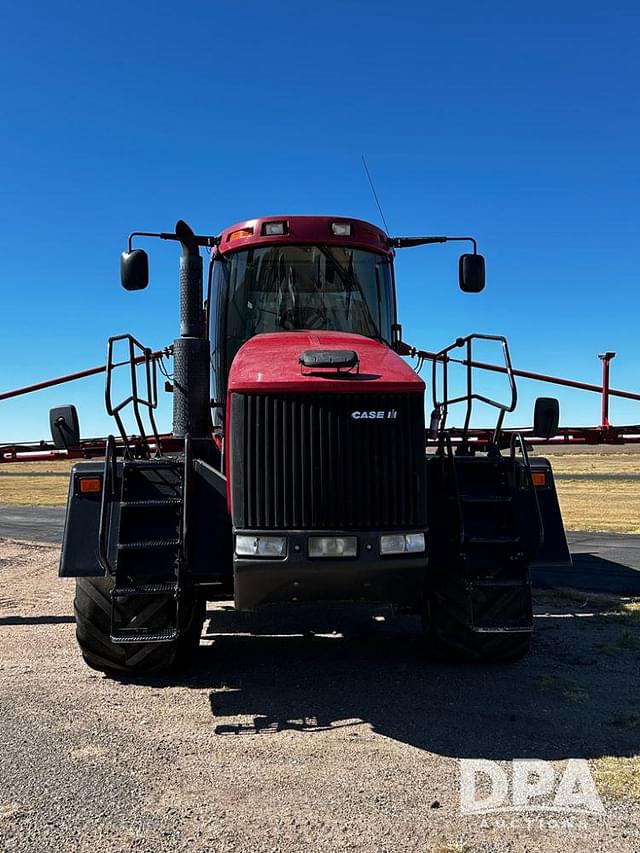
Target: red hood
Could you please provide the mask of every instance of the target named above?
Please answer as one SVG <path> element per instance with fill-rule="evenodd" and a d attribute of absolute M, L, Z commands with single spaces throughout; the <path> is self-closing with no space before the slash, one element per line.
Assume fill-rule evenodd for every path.
<path fill-rule="evenodd" d="M 285 393 L 316 392 L 368 393 L 421 392 L 425 387 L 423 380 L 394 352 L 383 344 L 355 333 L 296 331 L 263 334 L 255 336 L 245 343 L 238 352 L 231 366 L 228 385 L 228 391 L 268 391 Z M 359 372 L 342 373 L 339 379 L 334 372 L 325 371 L 323 375 L 303 369 L 299 362 L 300 355 L 307 350 L 354 350 L 359 357 Z"/>

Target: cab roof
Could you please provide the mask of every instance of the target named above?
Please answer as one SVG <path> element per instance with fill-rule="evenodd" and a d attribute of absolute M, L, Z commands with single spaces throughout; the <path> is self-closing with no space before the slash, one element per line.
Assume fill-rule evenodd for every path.
<path fill-rule="evenodd" d="M 389 256 L 394 254 L 388 237 L 384 231 L 372 224 L 362 220 L 341 216 L 302 216 L 282 215 L 263 217 L 244 221 L 231 226 L 222 231 L 217 249 L 217 253 L 224 254 L 253 246 L 288 244 L 334 244 L 372 251 Z M 282 233 L 274 233 L 279 223 L 282 223 Z"/>

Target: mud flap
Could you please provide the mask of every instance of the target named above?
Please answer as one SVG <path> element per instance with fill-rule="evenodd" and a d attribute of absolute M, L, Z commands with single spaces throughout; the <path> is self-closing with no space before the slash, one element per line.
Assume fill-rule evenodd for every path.
<path fill-rule="evenodd" d="M 101 492 L 81 493 L 79 487 L 79 475 L 86 476 L 103 480 L 104 464 L 102 460 L 76 463 L 71 472 L 59 571 L 59 577 L 102 577 L 105 573 L 99 562 L 99 526 L 101 502 Z"/>
<path fill-rule="evenodd" d="M 544 534 L 543 542 L 531 562 L 531 566 L 544 565 L 572 566 L 572 559 L 569 550 L 557 495 L 551 464 L 548 460 L 540 457 L 530 457 L 531 468 L 535 483 L 538 479 L 541 483 L 536 485 L 536 492 L 542 518 Z"/>

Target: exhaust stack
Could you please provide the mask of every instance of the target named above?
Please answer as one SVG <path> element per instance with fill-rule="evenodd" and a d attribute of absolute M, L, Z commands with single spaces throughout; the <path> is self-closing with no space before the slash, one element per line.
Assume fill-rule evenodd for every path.
<path fill-rule="evenodd" d="M 183 437 L 187 434 L 194 438 L 202 438 L 208 436 L 210 424 L 209 385 L 209 344 L 205 333 L 203 305 L 203 260 L 200 254 L 197 240 L 191 228 L 183 221 L 178 220 L 175 231 L 182 247 L 182 254 L 180 258 L 180 336 L 174 342 L 173 435 Z"/>

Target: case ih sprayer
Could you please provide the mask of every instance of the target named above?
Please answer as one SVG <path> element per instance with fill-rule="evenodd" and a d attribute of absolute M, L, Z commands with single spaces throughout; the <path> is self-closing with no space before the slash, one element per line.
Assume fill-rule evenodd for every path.
<path fill-rule="evenodd" d="M 141 672 L 163 669 L 194 655 L 201 633 L 207 600 L 231 600 L 242 611 L 283 603 L 366 601 L 385 603 L 422 616 L 425 646 L 434 656 L 475 661 L 510 661 L 527 653 L 533 623 L 528 564 L 544 544 L 546 560 L 567 561 L 568 555 L 549 462 L 529 459 L 523 434 L 502 429 L 504 416 L 516 408 L 516 385 L 505 339 L 473 334 L 432 355 L 403 344 L 397 317 L 393 260 L 397 249 L 450 240 L 470 240 L 474 251 L 459 258 L 461 290 L 476 293 L 485 287 L 484 261 L 471 237 L 390 238 L 374 225 L 354 219 L 292 216 L 256 219 L 225 229 L 220 236 L 198 236 L 181 220 L 173 233 L 134 232 L 121 259 L 122 285 L 131 291 L 148 285 L 148 258 L 132 239 L 155 237 L 180 243 L 180 335 L 164 355 L 173 357 L 173 426 L 171 435 L 159 435 L 154 416 L 157 400 L 157 367 L 163 359 L 127 334 L 109 339 L 105 404 L 120 433 L 107 439 L 103 459 L 78 462 L 72 470 L 60 570 L 62 577 L 77 577 L 75 608 L 78 641 L 87 664 L 99 670 Z M 503 351 L 510 392 L 507 402 L 493 401 L 473 390 L 473 343 L 478 338 L 496 341 Z M 72 450 L 80 446 L 75 408 L 52 409 L 51 424 L 56 446 Z M 544 397 L 537 402 L 531 434 L 547 440 L 558 429 L 558 401 Z M 496 407 L 496 427 L 479 441 L 470 426 L 474 400 Z M 114 400 L 114 370 L 124 346 L 132 388 L 122 401 Z M 448 368 L 453 360 L 467 365 L 465 393 L 451 398 Z M 428 405 L 425 382 L 402 356 L 431 357 L 433 369 Z M 449 429 L 449 408 L 461 403 L 465 425 Z M 210 250 L 207 291 L 204 299 L 202 247 Z M 132 411 L 138 434 L 126 433 L 125 409 Z M 432 414 L 425 432 L 425 405 Z"/>

